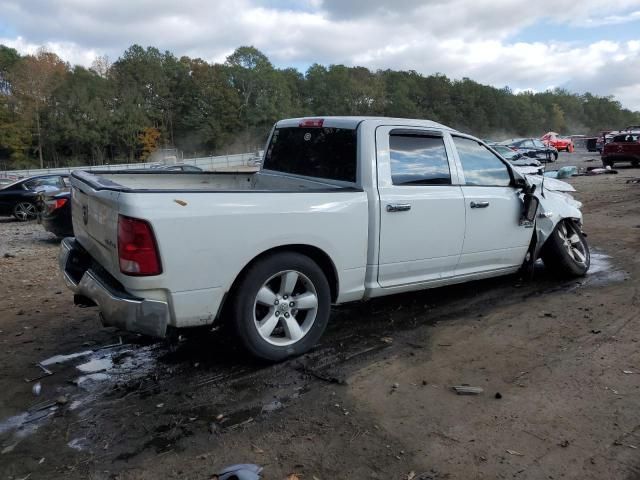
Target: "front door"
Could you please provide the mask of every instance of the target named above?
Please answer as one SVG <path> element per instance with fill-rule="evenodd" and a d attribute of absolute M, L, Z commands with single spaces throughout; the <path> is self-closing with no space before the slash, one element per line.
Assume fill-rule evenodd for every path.
<path fill-rule="evenodd" d="M 534 229 L 520 225 L 523 205 L 518 190 L 513 186 L 510 170 L 504 162 L 486 147 L 476 140 L 460 136 L 453 136 L 453 142 L 456 148 L 466 212 L 466 227 L 462 252 L 456 275 L 463 275 L 507 269 L 518 267 L 523 263 Z"/>
<path fill-rule="evenodd" d="M 434 281 L 453 275 L 461 253 L 465 226 L 465 206 L 461 187 L 457 184 L 457 174 L 451 153 L 445 145 L 445 140 L 441 132 L 432 132 L 419 129 L 380 127 L 376 133 L 378 174 L 378 187 L 380 203 L 380 226 L 378 282 L 383 288 Z"/>

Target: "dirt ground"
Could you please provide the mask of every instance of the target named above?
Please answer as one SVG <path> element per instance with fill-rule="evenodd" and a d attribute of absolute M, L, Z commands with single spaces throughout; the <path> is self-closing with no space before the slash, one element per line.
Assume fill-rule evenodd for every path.
<path fill-rule="evenodd" d="M 640 479 L 640 301 L 640 185 L 625 182 L 640 177 L 640 169 L 619 167 L 619 174 L 571 178 L 578 199 L 584 202 L 585 227 L 593 253 L 591 274 L 579 281 L 557 281 L 540 266 L 531 282 L 509 277 L 391 297 L 335 308 L 323 342 L 307 355 L 273 366 L 253 362 L 222 332 L 194 333 L 174 348 L 100 326 L 95 309 L 75 307 L 57 272 L 57 241 L 34 222 L 26 225 L 0 218 L 0 479 L 208 479 L 223 467 L 235 463 L 255 463 L 264 467 L 264 479 L 283 479 L 293 473 L 300 479 L 572 479 Z M 558 165 L 599 166 L 598 157 L 590 153 L 563 154 Z M 462 384 L 483 387 L 483 394 L 458 397 L 449 387 Z M 43 361 L 50 376 L 35 364 Z"/>

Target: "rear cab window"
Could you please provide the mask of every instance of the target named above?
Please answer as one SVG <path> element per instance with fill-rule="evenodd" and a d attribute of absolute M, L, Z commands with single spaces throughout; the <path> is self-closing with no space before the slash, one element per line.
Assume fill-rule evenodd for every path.
<path fill-rule="evenodd" d="M 265 154 L 263 169 L 285 173 L 336 181 L 355 183 L 357 170 L 357 130 L 346 128 L 320 127 L 282 127 L 275 128 Z"/>

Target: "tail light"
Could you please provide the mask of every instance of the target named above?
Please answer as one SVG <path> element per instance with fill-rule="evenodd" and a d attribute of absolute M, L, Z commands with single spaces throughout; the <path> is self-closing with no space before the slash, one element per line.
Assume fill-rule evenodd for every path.
<path fill-rule="evenodd" d="M 120 215 L 118 221 L 118 248 L 120 271 L 126 275 L 137 276 L 149 276 L 161 274 L 162 270 L 157 245 L 153 231 L 150 224 L 144 220 L 124 216 Z"/>
<path fill-rule="evenodd" d="M 514 146 L 509 146 L 510 149 L 516 152 L 518 151 L 518 148 Z"/>
<path fill-rule="evenodd" d="M 321 128 L 323 125 L 324 119 L 320 118 L 315 118 L 317 119 L 306 119 L 302 120 L 299 124 L 299 127 L 304 128 Z"/>
<path fill-rule="evenodd" d="M 62 207 L 68 202 L 68 198 L 61 198 L 57 199 L 54 199 L 45 201 L 46 206 L 48 213 L 51 213 L 58 209 Z"/>

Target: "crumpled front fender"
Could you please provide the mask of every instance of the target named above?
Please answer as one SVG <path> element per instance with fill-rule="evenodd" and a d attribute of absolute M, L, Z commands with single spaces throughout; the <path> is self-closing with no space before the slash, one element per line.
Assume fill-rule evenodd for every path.
<path fill-rule="evenodd" d="M 536 195 L 540 202 L 536 224 L 536 234 L 537 238 L 534 258 L 537 258 L 542 247 L 552 233 L 559 222 L 564 219 L 573 219 L 582 229 L 582 213 L 580 209 L 582 203 L 576 200 L 568 193 L 553 191 L 545 189 L 544 196 Z"/>

